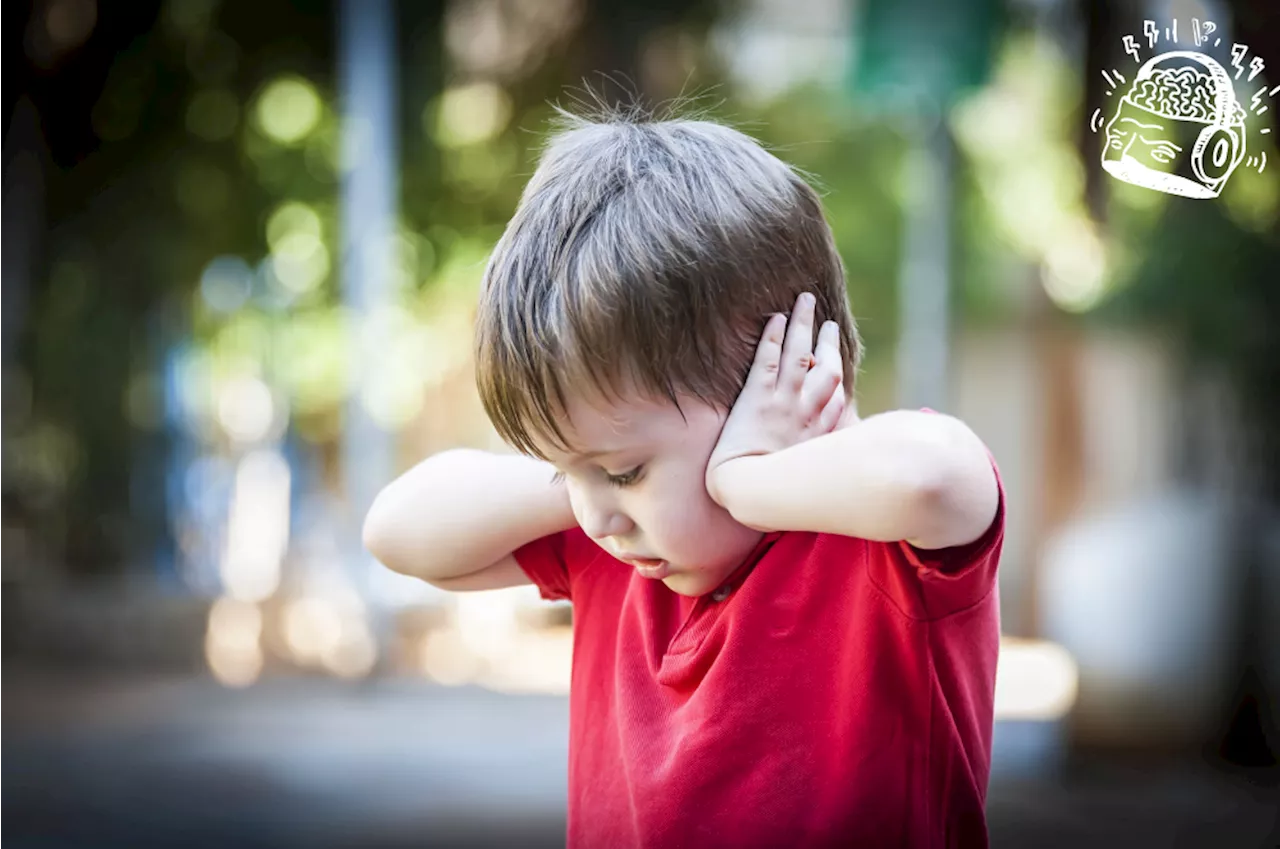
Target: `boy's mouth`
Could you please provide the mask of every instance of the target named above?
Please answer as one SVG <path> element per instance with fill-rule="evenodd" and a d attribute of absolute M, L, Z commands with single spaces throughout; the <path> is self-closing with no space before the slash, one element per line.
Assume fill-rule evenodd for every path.
<path fill-rule="evenodd" d="M 655 580 L 660 580 L 670 574 L 670 566 L 665 560 L 648 558 L 624 557 L 620 559 L 633 566 L 638 574 L 642 577 Z"/>

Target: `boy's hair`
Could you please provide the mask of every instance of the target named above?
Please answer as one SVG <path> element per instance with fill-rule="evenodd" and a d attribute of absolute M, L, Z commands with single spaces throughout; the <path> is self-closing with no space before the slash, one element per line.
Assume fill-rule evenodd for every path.
<path fill-rule="evenodd" d="M 816 294 L 815 333 L 828 318 L 839 324 L 846 398 L 851 399 L 863 348 L 849 307 L 845 271 L 816 191 L 792 168 L 738 130 L 707 120 L 654 120 L 632 108 L 585 118 L 555 107 L 560 117 L 516 211 L 490 257 L 482 280 L 476 327 L 476 374 L 481 403 L 500 436 L 520 452 L 547 459 L 534 442 L 540 438 L 564 450 L 573 450 L 557 421 L 564 411 L 566 390 L 616 400 L 629 388 L 650 400 L 665 397 L 679 406 L 678 394 L 692 395 L 721 410 L 730 410 L 743 386 L 769 315 L 790 310 L 803 290 Z"/>

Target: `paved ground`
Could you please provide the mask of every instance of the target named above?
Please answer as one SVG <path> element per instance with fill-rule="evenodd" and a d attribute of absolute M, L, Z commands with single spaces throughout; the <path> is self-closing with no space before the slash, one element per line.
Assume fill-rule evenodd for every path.
<path fill-rule="evenodd" d="M 7 665 L 4 673 L 3 836 L 6 849 L 113 849 L 117 847 L 402 847 L 562 846 L 568 706 L 563 698 L 500 695 L 473 688 L 450 689 L 410 680 L 387 680 L 355 687 L 324 679 L 267 680 L 246 691 L 228 690 L 205 678 L 104 678 L 89 674 L 34 675 Z M 992 781 L 989 804 L 992 844 L 997 847 L 1223 847 L 1276 845 L 1277 793 L 1191 765 L 1088 763 L 1055 778 L 1002 778 Z"/>
<path fill-rule="evenodd" d="M 567 735 L 566 706 L 562 698 L 506 697 L 475 689 L 438 688 L 412 681 L 386 681 L 355 687 L 324 679 L 272 680 L 245 691 L 226 690 L 209 679 L 165 679 L 140 682 L 43 681 L 17 686 L 5 675 L 4 840 L 6 847 L 225 846 L 426 846 L 489 845 L 554 846 L 563 844 Z"/>

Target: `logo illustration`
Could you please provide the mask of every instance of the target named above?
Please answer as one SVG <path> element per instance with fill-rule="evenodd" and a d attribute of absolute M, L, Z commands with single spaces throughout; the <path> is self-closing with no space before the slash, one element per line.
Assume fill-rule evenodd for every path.
<path fill-rule="evenodd" d="M 1233 44 L 1230 52 L 1234 78 L 1222 64 L 1204 52 L 1176 49 L 1154 55 L 1142 63 L 1139 46 L 1132 35 L 1124 36 L 1125 51 L 1140 65 L 1130 84 L 1118 70 L 1102 71 L 1111 95 L 1127 84 L 1105 127 L 1101 164 L 1110 175 L 1127 183 L 1187 198 L 1216 198 L 1241 162 L 1261 173 L 1266 167 L 1266 150 L 1248 156 L 1248 112 L 1236 97 L 1235 83 L 1245 72 L 1246 45 Z M 1268 110 L 1262 99 L 1280 93 L 1280 85 L 1269 90 L 1263 84 L 1250 99 L 1250 110 L 1258 117 Z M 1193 39 L 1196 47 L 1208 42 L 1217 25 L 1193 19 Z M 1152 20 L 1143 22 L 1149 49 L 1154 49 L 1162 34 Z M 1261 57 L 1252 58 L 1245 83 L 1251 83 L 1265 69 Z M 1091 129 L 1097 133 L 1104 119 L 1101 107 L 1092 114 Z M 1163 31 L 1166 39 L 1177 44 L 1177 20 Z M 1270 134 L 1270 128 L 1261 128 L 1259 135 Z"/>

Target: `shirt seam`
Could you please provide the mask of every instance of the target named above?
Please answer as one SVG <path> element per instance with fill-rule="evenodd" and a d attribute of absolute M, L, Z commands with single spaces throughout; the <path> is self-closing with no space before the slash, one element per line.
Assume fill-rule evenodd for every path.
<path fill-rule="evenodd" d="M 926 648 L 928 671 L 928 684 L 930 695 L 926 729 L 924 782 L 923 794 L 915 798 L 932 798 L 931 794 L 934 768 L 933 761 L 935 733 L 935 725 L 939 698 L 938 689 L 934 685 L 938 678 L 936 669 L 932 622 L 926 622 L 923 630 Z M 927 805 L 927 833 L 932 834 L 935 829 L 934 819 L 937 813 L 932 806 Z"/>
<path fill-rule="evenodd" d="M 877 593 L 882 597 L 895 612 L 908 621 L 918 623 L 938 623 L 957 615 L 971 610 L 986 602 L 997 586 L 998 576 L 993 576 L 991 584 L 983 595 L 968 605 L 949 612 L 940 616 L 915 616 L 904 609 L 887 589 L 879 581 L 870 567 L 870 557 L 869 548 L 864 547 L 864 568 L 868 576 L 868 580 Z"/>

